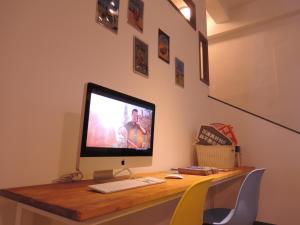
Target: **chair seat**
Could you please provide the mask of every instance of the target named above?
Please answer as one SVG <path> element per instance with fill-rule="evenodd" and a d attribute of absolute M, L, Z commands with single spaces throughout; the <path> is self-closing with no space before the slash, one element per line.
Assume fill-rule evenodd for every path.
<path fill-rule="evenodd" d="M 204 220 L 205 224 L 222 225 L 252 225 L 256 218 L 258 209 L 259 191 L 262 176 L 265 170 L 264 168 L 258 169 L 252 171 L 247 175 L 242 184 L 238 195 L 234 209 L 222 208 L 217 208 L 206 210 L 204 213 Z"/>
<path fill-rule="evenodd" d="M 232 210 L 233 209 L 223 208 L 215 208 L 211 209 L 205 210 L 204 217 L 204 223 L 209 224 L 219 223 L 223 221 L 229 214 Z"/>

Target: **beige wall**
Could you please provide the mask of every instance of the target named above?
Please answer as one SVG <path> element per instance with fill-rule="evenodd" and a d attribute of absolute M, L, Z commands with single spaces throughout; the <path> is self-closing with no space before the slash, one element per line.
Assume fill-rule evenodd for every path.
<path fill-rule="evenodd" d="M 95 22 L 96 1 L 72 0 L 49 1 L 41 0 L 16 1 L 2 0 L 0 4 L 0 24 L 1 28 L 0 43 L 0 100 L 1 104 L 0 129 L 1 154 L 0 161 L 0 188 L 48 183 L 63 173 L 74 171 L 79 138 L 79 125 L 84 83 L 91 81 L 155 103 L 157 107 L 155 129 L 153 166 L 142 170 L 163 170 L 172 167 L 189 165 L 192 161 L 192 146 L 194 137 L 200 125 L 206 122 L 208 111 L 206 105 L 207 87 L 199 81 L 198 60 L 198 33 L 193 30 L 171 5 L 168 1 L 155 0 L 145 1 L 144 30 L 143 35 L 127 24 L 127 0 L 120 1 L 120 10 L 119 31 L 117 35 L 108 30 Z M 134 35 L 149 44 L 149 78 L 145 78 L 132 72 L 132 44 Z M 169 65 L 157 57 L 157 39 L 159 27 L 170 36 L 171 60 Z M 0 203 L 0 225 L 12 224 L 15 212 L 15 205 L 1 198 Z M 180 58 L 185 64 L 185 89 L 175 85 L 174 56 Z M 205 1 L 197 1 L 198 29 L 205 33 Z M 40 218 L 27 216 L 27 224 L 39 224 Z"/>

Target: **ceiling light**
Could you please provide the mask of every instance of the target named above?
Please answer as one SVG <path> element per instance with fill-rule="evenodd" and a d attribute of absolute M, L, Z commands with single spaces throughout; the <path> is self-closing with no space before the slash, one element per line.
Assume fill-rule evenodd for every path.
<path fill-rule="evenodd" d="M 191 15 L 191 11 L 189 7 L 185 6 L 185 7 L 180 8 L 180 11 L 185 18 L 189 21 L 190 21 Z"/>

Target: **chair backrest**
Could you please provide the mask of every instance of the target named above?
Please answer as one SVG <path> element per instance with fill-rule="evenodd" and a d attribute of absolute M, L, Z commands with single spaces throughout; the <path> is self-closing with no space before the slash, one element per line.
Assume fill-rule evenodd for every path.
<path fill-rule="evenodd" d="M 252 225 L 256 218 L 258 209 L 259 196 L 259 192 L 261 180 L 262 176 L 265 171 L 264 167 L 263 169 L 256 169 L 250 172 L 246 177 L 240 189 L 236 203 L 235 209 L 232 211 L 232 215 L 231 219 L 230 217 L 227 219 L 231 221 L 227 224 L 234 225 Z"/>
<path fill-rule="evenodd" d="M 171 221 L 170 225 L 182 225 L 186 224 L 191 225 L 202 225 L 203 221 L 203 217 L 204 205 L 206 197 L 207 192 L 211 182 L 211 178 L 206 180 L 200 181 L 195 183 L 188 188 L 183 195 L 178 203 L 172 218 Z"/>

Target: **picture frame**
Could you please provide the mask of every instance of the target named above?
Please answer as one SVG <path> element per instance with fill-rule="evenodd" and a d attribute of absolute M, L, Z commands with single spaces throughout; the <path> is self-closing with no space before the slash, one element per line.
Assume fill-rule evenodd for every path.
<path fill-rule="evenodd" d="M 133 42 L 133 68 L 134 72 L 135 72 L 141 75 L 148 77 L 149 75 L 148 50 L 148 46 L 147 44 L 136 37 L 134 35 Z"/>
<path fill-rule="evenodd" d="M 208 41 L 206 37 L 200 32 L 199 33 L 199 60 L 200 80 L 209 86 L 209 71 L 208 46 Z"/>
<path fill-rule="evenodd" d="M 170 39 L 168 35 L 160 29 L 159 28 L 158 35 L 158 57 L 167 63 L 171 62 L 170 61 Z"/>
<path fill-rule="evenodd" d="M 118 29 L 119 11 L 119 0 L 112 0 L 114 1 L 108 0 L 97 0 L 97 9 L 96 22 L 104 26 L 110 30 L 116 33 L 117 33 Z"/>
<path fill-rule="evenodd" d="M 182 62 L 179 58 L 175 57 L 175 81 L 178 86 L 184 87 L 184 65 L 183 60 Z"/>
<path fill-rule="evenodd" d="M 127 14 L 128 19 L 128 23 L 136 29 L 141 32 L 143 32 L 143 24 L 144 6 L 144 1 L 142 0 L 128 0 L 128 16 Z"/>

